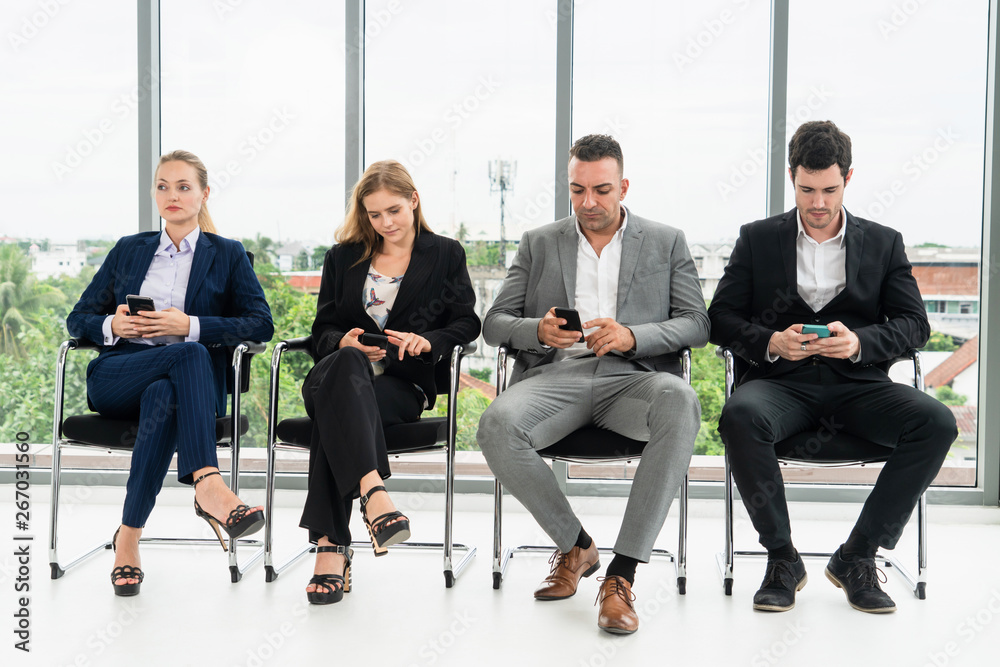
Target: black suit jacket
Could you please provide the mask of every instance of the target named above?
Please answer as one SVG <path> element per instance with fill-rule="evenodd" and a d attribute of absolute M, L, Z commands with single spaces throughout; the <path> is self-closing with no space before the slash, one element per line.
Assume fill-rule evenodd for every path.
<path fill-rule="evenodd" d="M 911 348 L 924 346 L 931 332 L 923 302 L 904 251 L 903 239 L 898 231 L 846 213 L 846 287 L 818 312 L 814 312 L 798 295 L 796 267 L 797 210 L 793 209 L 782 215 L 744 225 L 708 310 L 711 321 L 710 342 L 728 347 L 749 365 L 742 380 L 782 375 L 807 362 L 779 359 L 773 363 L 765 361 L 770 335 L 793 324 L 826 324 L 838 320 L 857 334 L 861 345 L 861 356 L 857 363 L 844 360 L 820 358 L 842 375 L 861 380 L 888 380 L 887 364 Z"/>
<path fill-rule="evenodd" d="M 422 388 L 432 408 L 437 392 L 433 366 L 457 345 L 474 341 L 480 333 L 481 323 L 475 312 L 475 295 L 467 269 L 464 249 L 457 241 L 424 231 L 416 237 L 410 261 L 385 327 L 397 331 L 418 333 L 431 343 L 431 352 L 417 357 L 406 355 L 401 363 L 391 352 L 386 357 L 386 374 L 406 379 Z M 364 253 L 361 244 L 337 244 L 326 253 L 316 315 L 312 330 L 314 354 L 317 361 L 337 350 L 341 339 L 347 331 L 359 327 L 370 333 L 382 333 L 364 309 L 363 290 L 370 261 L 358 262 Z"/>

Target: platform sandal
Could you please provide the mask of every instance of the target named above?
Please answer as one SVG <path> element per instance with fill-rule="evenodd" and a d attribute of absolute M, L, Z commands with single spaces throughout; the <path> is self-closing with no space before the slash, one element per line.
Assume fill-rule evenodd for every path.
<path fill-rule="evenodd" d="M 351 582 L 351 564 L 353 556 L 353 549 L 340 545 L 336 546 L 320 546 L 316 548 L 316 553 L 339 553 L 345 556 L 345 564 L 343 574 L 315 574 L 308 583 L 317 587 L 315 591 L 307 593 L 307 599 L 311 604 L 324 605 L 335 603 L 340 601 L 345 593 L 350 592 Z M 326 588 L 329 592 L 321 591 L 320 587 Z"/>
<path fill-rule="evenodd" d="M 195 514 L 204 519 L 213 529 L 224 551 L 229 551 L 226 542 L 222 535 L 223 530 L 233 539 L 258 532 L 263 526 L 265 521 L 262 509 L 251 512 L 249 506 L 241 503 L 234 510 L 230 511 L 228 519 L 223 523 L 202 509 L 196 498 L 194 504 Z M 201 476 L 194 480 L 193 485 L 195 488 L 199 482 L 213 475 L 222 475 L 217 470 Z"/>
<path fill-rule="evenodd" d="M 116 596 L 128 597 L 137 595 L 140 590 L 140 586 L 144 578 L 144 574 L 140 568 L 129 565 L 125 565 L 114 568 L 111 574 L 111 580 Z M 116 582 L 121 579 L 136 579 L 137 583 L 118 585 Z M 113 536 L 112 544 L 112 548 L 116 553 L 116 541 L 120 531 L 120 526 Z"/>
<path fill-rule="evenodd" d="M 372 494 L 380 491 L 385 492 L 385 487 L 380 485 L 370 489 L 368 493 L 361 496 L 360 501 L 362 515 L 371 540 L 375 556 L 381 556 L 387 554 L 387 547 L 400 543 L 409 538 L 411 534 L 408 519 L 405 515 L 397 511 L 386 513 L 379 516 L 372 520 L 367 516 L 366 506 Z"/>

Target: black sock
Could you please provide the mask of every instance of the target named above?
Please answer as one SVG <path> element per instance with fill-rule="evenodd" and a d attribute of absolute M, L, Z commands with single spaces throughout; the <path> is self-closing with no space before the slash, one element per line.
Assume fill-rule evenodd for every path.
<path fill-rule="evenodd" d="M 872 541 L 855 527 L 852 531 L 848 539 L 840 548 L 842 558 L 845 560 L 855 560 L 861 558 L 872 558 L 876 555 L 878 548 L 878 544 Z"/>
<path fill-rule="evenodd" d="M 574 546 L 579 547 L 584 550 L 589 549 L 593 542 L 591 537 L 587 534 L 583 528 L 581 527 L 578 537 Z"/>
<path fill-rule="evenodd" d="M 627 580 L 630 585 L 634 584 L 634 580 L 636 567 L 639 561 L 633 558 L 625 556 L 619 554 L 615 554 L 607 569 L 606 577 L 616 576 L 620 576 Z"/>
<path fill-rule="evenodd" d="M 784 560 L 790 562 L 796 562 L 798 559 L 798 552 L 791 543 L 790 543 L 782 547 L 774 549 L 768 549 L 768 560 Z"/>

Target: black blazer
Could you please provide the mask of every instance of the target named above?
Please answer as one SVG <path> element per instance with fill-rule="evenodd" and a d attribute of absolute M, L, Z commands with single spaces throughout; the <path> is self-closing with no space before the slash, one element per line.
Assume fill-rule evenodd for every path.
<path fill-rule="evenodd" d="M 923 302 L 904 251 L 903 239 L 898 231 L 847 213 L 845 234 L 846 252 L 846 287 L 830 302 L 815 314 L 798 294 L 796 264 L 797 210 L 793 209 L 781 215 L 744 225 L 708 310 L 711 321 L 710 342 L 728 347 L 749 365 L 743 380 L 782 375 L 806 362 L 779 359 L 773 363 L 766 362 L 766 353 L 771 334 L 794 324 L 841 322 L 858 335 L 862 353 L 857 364 L 844 360 L 821 358 L 841 374 L 856 379 L 888 381 L 887 364 L 911 348 L 921 348 L 929 338 L 930 328 Z"/>
<path fill-rule="evenodd" d="M 225 415 L 230 362 L 227 346 L 234 346 L 243 340 L 268 342 L 273 334 L 272 316 L 263 291 L 241 243 L 215 234 L 202 232 L 198 237 L 187 288 L 183 310 L 187 315 L 199 317 L 200 343 L 208 347 L 213 366 L 214 380 L 213 395 L 217 415 Z M 117 242 L 67 318 L 67 327 L 71 336 L 86 338 L 100 345 L 100 355 L 89 364 L 88 373 L 99 360 L 107 356 L 121 354 L 125 346 L 134 344 L 121 341 L 113 346 L 103 346 L 103 324 L 107 316 L 114 314 L 118 305 L 125 303 L 127 294 L 138 294 L 161 238 L 161 231 L 141 233 L 124 237 Z"/>
<path fill-rule="evenodd" d="M 389 329 L 420 334 L 431 343 L 431 352 L 417 357 L 405 356 L 401 363 L 392 353 L 386 355 L 386 374 L 408 380 L 423 389 L 431 408 L 438 392 L 435 382 L 434 365 L 450 352 L 456 344 L 464 344 L 477 339 L 481 329 L 480 319 L 475 312 L 475 295 L 467 269 L 464 249 L 457 241 L 425 231 L 417 234 L 407 270 L 385 326 Z M 370 333 L 382 333 L 364 309 L 363 290 L 370 261 L 358 262 L 364 253 L 361 244 L 337 244 L 326 253 L 315 321 L 312 328 L 315 361 L 335 352 L 344 333 L 358 326 Z"/>

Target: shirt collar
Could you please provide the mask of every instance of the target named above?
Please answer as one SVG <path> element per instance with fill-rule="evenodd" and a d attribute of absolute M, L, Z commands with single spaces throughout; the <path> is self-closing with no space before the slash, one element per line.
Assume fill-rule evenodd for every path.
<path fill-rule="evenodd" d="M 621 226 L 620 226 L 612 240 L 612 242 L 619 242 L 623 237 L 624 232 L 627 226 L 629 215 L 627 208 L 622 204 L 621 208 L 624 213 Z M 589 242 L 583 233 L 578 219 L 575 219 L 575 228 L 580 243 L 589 243 Z"/>
<path fill-rule="evenodd" d="M 838 234 L 823 243 L 839 239 L 838 246 L 843 248 L 846 240 L 845 233 L 847 221 L 846 218 L 846 210 L 842 205 L 841 210 L 842 223 Z M 796 215 L 798 230 L 797 238 L 804 236 L 818 246 L 820 244 L 807 234 L 804 228 L 804 224 L 801 217 L 801 213 L 796 210 Z"/>
<path fill-rule="evenodd" d="M 179 252 L 184 252 L 189 250 L 193 251 L 196 245 L 200 235 L 200 228 L 196 226 L 181 242 Z M 170 249 L 173 247 L 173 243 L 165 229 L 161 230 L 161 236 L 157 250 L 157 253 L 171 253 Z"/>

